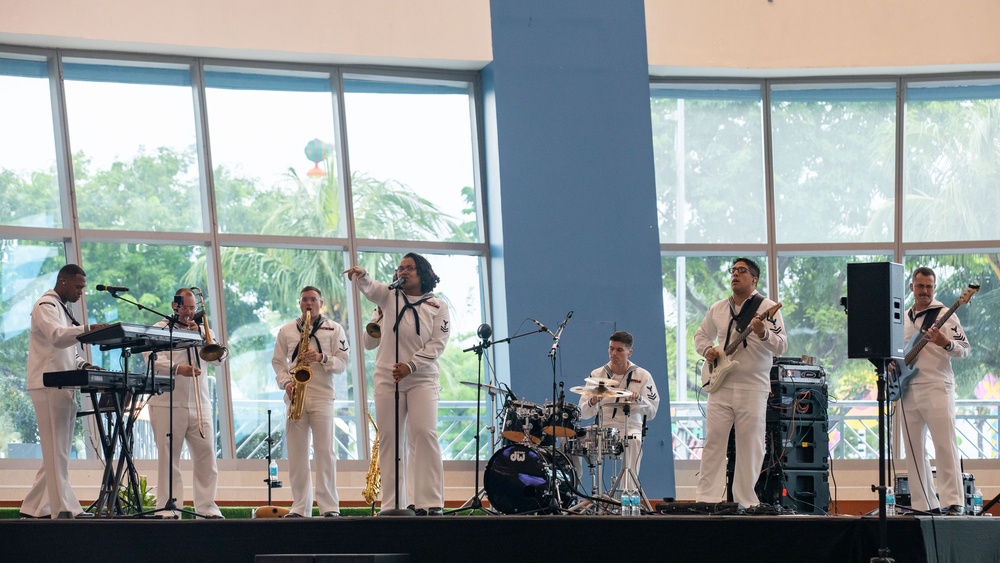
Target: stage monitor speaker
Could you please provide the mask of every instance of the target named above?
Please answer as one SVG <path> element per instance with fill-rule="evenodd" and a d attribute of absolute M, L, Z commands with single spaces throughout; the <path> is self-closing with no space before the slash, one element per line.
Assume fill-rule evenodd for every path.
<path fill-rule="evenodd" d="M 903 358 L 903 298 L 904 278 L 901 264 L 889 262 L 849 263 L 847 269 L 848 358 L 880 359 Z"/>

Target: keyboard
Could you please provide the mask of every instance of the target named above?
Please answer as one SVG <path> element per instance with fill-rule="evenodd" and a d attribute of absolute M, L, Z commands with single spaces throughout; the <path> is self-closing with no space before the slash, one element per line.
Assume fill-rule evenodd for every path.
<path fill-rule="evenodd" d="M 153 392 L 157 394 L 173 390 L 173 382 L 169 376 L 161 375 L 156 375 L 152 379 L 143 373 L 130 373 L 126 375 L 122 372 L 79 369 L 56 372 L 47 372 L 43 374 L 43 383 L 46 387 L 69 388 L 79 388 L 86 391 L 93 390 L 129 390 L 135 393 L 149 394 Z"/>
<path fill-rule="evenodd" d="M 100 350 L 105 350 L 121 348 L 130 348 L 134 352 L 172 348 L 186 348 L 203 344 L 201 334 L 197 331 L 174 329 L 172 337 L 173 341 L 171 347 L 171 334 L 168 328 L 128 323 L 116 323 L 102 329 L 91 331 L 81 334 L 77 338 L 81 343 L 100 346 Z"/>

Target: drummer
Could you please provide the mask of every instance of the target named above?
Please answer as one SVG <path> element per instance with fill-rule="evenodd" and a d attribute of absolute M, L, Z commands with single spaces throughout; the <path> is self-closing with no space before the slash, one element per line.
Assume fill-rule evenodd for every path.
<path fill-rule="evenodd" d="M 655 417 L 659 404 L 659 397 L 655 382 L 649 372 L 633 363 L 629 360 L 633 351 L 633 336 L 627 332 L 619 331 L 611 334 L 608 352 L 610 362 L 591 373 L 590 379 L 614 380 L 614 384 L 608 381 L 605 386 L 631 392 L 628 396 L 601 399 L 597 397 L 584 395 L 580 398 L 581 418 L 586 419 L 597 415 L 600 401 L 603 405 L 603 420 L 597 420 L 605 428 L 616 428 L 623 437 L 626 431 L 626 416 L 623 409 L 628 408 L 628 433 L 630 441 L 628 445 L 629 465 L 637 477 L 642 456 L 642 437 L 645 420 L 651 420 Z"/>

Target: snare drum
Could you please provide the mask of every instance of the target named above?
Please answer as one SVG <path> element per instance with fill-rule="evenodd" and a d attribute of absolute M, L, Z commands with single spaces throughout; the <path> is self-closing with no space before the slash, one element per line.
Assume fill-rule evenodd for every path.
<path fill-rule="evenodd" d="M 527 437 L 532 443 L 537 444 L 541 443 L 543 435 L 542 429 L 543 409 L 539 405 L 525 401 L 510 401 L 503 415 L 504 419 L 502 437 L 514 443 L 520 443 Z"/>
<path fill-rule="evenodd" d="M 587 457 L 608 456 L 615 457 L 620 456 L 623 450 L 623 446 L 618 428 L 600 428 L 597 424 L 579 428 L 576 436 L 568 439 L 566 446 L 566 454 Z"/>
<path fill-rule="evenodd" d="M 579 407 L 575 404 L 563 402 L 549 402 L 544 405 L 544 411 L 545 421 L 543 427 L 544 433 L 550 435 L 558 437 L 572 437 L 577 435 L 577 427 L 580 420 L 581 412 Z"/>

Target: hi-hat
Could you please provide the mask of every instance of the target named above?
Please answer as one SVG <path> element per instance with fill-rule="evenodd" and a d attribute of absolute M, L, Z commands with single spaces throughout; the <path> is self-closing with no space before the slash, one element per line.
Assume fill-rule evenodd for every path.
<path fill-rule="evenodd" d="M 492 395 L 499 393 L 505 393 L 500 387 L 489 384 L 484 383 L 480 384 L 476 382 L 466 381 L 460 381 L 461 384 L 473 387 L 478 387 L 481 385 L 482 388 L 486 390 Z"/>
<path fill-rule="evenodd" d="M 584 379 L 588 386 L 597 386 L 604 385 L 608 387 L 617 387 L 620 382 L 616 380 L 608 378 L 597 378 L 589 377 Z"/>
<path fill-rule="evenodd" d="M 623 390 L 611 389 L 606 386 L 600 385 L 596 386 L 578 386 L 570 388 L 570 391 L 587 397 L 610 398 L 614 398 L 628 396 L 631 392 Z"/>

